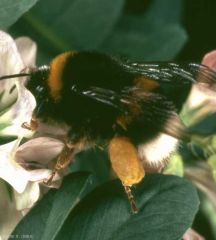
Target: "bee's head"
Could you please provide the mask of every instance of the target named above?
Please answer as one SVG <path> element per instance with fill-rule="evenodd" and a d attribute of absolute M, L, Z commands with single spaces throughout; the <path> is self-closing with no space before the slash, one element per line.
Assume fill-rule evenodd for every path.
<path fill-rule="evenodd" d="M 49 74 L 49 66 L 42 66 L 40 67 L 31 69 L 30 74 L 27 80 L 26 84 L 26 88 L 33 94 L 36 99 L 37 100 L 41 99 L 45 99 L 48 94 L 48 90 L 47 81 Z"/>
<path fill-rule="evenodd" d="M 67 71 L 70 60 L 74 54 L 74 52 L 67 52 L 62 54 L 61 54 L 56 57 L 51 61 L 50 65 L 43 66 L 36 68 L 30 68 L 30 71 L 28 73 L 24 72 L 16 73 L 18 74 L 7 75 L 0 77 L 0 81 L 2 80 L 15 78 L 22 77 L 27 77 L 27 80 L 25 84 L 27 89 L 33 94 L 37 101 L 38 100 L 46 100 L 48 97 L 51 101 L 55 102 L 59 101 L 61 97 L 61 93 L 63 88 L 63 84 L 65 76 L 64 76 Z"/>
<path fill-rule="evenodd" d="M 25 83 L 27 89 L 33 94 L 36 99 L 40 98 L 44 96 L 44 94 L 47 94 L 48 90 L 47 84 L 47 80 L 49 73 L 49 66 L 41 66 L 43 67 L 35 68 L 30 68 L 28 73 L 24 72 L 16 73 L 18 74 L 7 75 L 0 77 L 0 81 L 10 79 L 22 77 L 27 77 L 27 81 Z"/>

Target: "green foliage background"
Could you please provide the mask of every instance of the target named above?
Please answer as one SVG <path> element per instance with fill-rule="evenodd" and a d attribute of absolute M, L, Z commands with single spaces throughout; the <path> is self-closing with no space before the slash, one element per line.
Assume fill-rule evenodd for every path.
<path fill-rule="evenodd" d="M 39 63 L 46 63 L 52 57 L 61 52 L 72 49 L 79 50 L 94 50 L 116 54 L 120 54 L 135 60 L 151 60 L 169 60 L 173 59 L 183 46 L 187 38 L 185 31 L 180 25 L 181 7 L 181 0 L 175 0 L 173 4 L 172 0 L 161 1 L 163 0 L 152 1 L 147 12 L 137 15 L 125 12 L 125 0 L 112 0 L 108 1 L 104 0 L 85 0 L 57 1 L 53 4 L 53 0 L 40 1 L 14 25 L 10 29 L 13 35 L 25 35 L 30 36 L 37 41 L 39 48 Z M 11 15 L 8 11 L 8 16 L 12 15 L 13 9 L 11 8 Z M 170 15 L 170 9 L 172 9 L 172 13 Z"/>
<path fill-rule="evenodd" d="M 106 153 L 98 150 L 89 150 L 78 155 L 76 161 L 71 167 L 71 171 L 75 173 L 66 177 L 60 189 L 49 191 L 19 224 L 12 234 L 32 234 L 35 239 L 118 239 L 162 239 L 169 240 L 180 239 L 184 233 L 191 225 L 198 210 L 199 200 L 194 186 L 183 178 L 172 176 L 156 174 L 147 176 L 142 183 L 135 188 L 134 192 L 140 211 L 138 215 L 132 215 L 125 195 L 119 181 L 110 181 L 110 166 Z M 120 55 L 135 61 L 173 61 L 186 44 L 188 37 L 182 22 L 182 15 L 185 6 L 183 0 L 137 0 L 133 2 L 129 0 L 63 0 L 59 1 L 47 0 L 40 1 L 34 0 L 0 0 L 0 28 L 9 32 L 13 37 L 24 36 L 29 36 L 37 43 L 38 47 L 37 65 L 46 64 L 56 55 L 67 50 L 94 50 L 116 55 Z M 190 162 L 192 166 L 202 159 L 207 146 L 197 147 L 198 151 L 193 151 L 187 145 L 183 145 L 181 151 L 173 156 L 172 162 L 167 169 L 166 173 L 176 173 L 183 176 L 183 162 Z M 203 211 L 198 215 L 204 224 L 208 223 L 209 230 L 215 216 L 211 213 L 208 220 L 203 220 L 203 214 L 207 215 L 210 211 L 203 207 Z M 207 128 L 211 135 L 216 131 L 212 128 L 196 125 L 194 131 L 198 133 Z M 211 159 L 211 165 L 214 172 L 216 168 L 215 162 Z M 203 196 L 204 206 L 209 203 L 207 198 Z M 87 171 L 93 173 L 92 177 L 80 171 Z M 190 111 L 183 115 L 191 119 Z M 215 116 L 209 120 L 212 124 L 215 120 Z M 209 233 L 208 237 L 213 239 L 213 233 Z"/>

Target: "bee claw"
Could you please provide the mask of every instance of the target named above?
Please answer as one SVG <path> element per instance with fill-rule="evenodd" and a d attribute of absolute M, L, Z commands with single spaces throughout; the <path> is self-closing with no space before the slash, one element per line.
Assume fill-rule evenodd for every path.
<path fill-rule="evenodd" d="M 74 145 L 70 144 L 71 143 L 66 143 L 65 146 L 59 156 L 55 165 L 54 169 L 53 169 L 51 174 L 49 178 L 44 180 L 43 183 L 47 185 L 47 186 L 51 185 L 51 184 L 56 173 L 62 169 L 66 168 L 68 166 L 72 159 L 71 160 L 73 153 L 74 149 Z"/>
<path fill-rule="evenodd" d="M 139 211 L 139 209 L 137 208 L 135 200 L 131 190 L 131 187 L 129 186 L 125 186 L 123 183 L 124 188 L 128 198 L 131 208 L 132 214 L 137 214 Z"/>
<path fill-rule="evenodd" d="M 56 173 L 56 170 L 53 170 L 49 178 L 44 180 L 43 183 L 47 185 L 48 186 L 50 186 Z"/>
<path fill-rule="evenodd" d="M 26 122 L 22 123 L 21 127 L 28 130 L 33 131 L 35 131 L 36 130 L 38 126 L 38 122 L 36 120 L 32 119 L 31 119 L 30 123 Z"/>
<path fill-rule="evenodd" d="M 29 123 L 25 122 L 23 122 L 21 126 L 23 128 L 28 130 L 32 130 L 32 129 Z"/>

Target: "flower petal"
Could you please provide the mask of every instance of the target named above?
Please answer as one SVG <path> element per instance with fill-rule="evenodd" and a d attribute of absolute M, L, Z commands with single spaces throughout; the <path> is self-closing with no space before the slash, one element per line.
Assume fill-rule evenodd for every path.
<path fill-rule="evenodd" d="M 9 35 L 4 32 L 0 31 L 0 59 L 1 57 L 0 66 L 0 76 L 8 75 L 18 73 L 24 68 L 24 65 L 20 56 L 17 49 L 16 45 L 14 41 Z M 0 87 L 1 91 L 0 93 L 1 97 L 0 106 L 0 112 L 9 106 L 16 100 L 17 96 L 17 91 L 15 87 L 15 83 L 16 79 L 7 79 L 9 80 L 0 81 Z"/>
<path fill-rule="evenodd" d="M 208 66 L 214 70 L 216 70 L 216 50 L 214 50 L 208 53 L 203 57 L 202 64 Z"/>
<path fill-rule="evenodd" d="M 215 91 L 205 86 L 205 84 L 195 84 L 192 88 L 191 93 L 187 101 L 187 105 L 190 109 L 193 108 L 197 108 L 198 110 L 196 113 L 196 119 L 200 119 L 204 117 L 208 114 L 212 113 L 216 111 L 216 98 Z M 205 55 L 202 61 L 202 64 L 207 66 L 214 70 L 216 70 L 216 50 L 211 52 L 210 52 Z"/>
<path fill-rule="evenodd" d="M 0 200 L 0 236 L 9 236 L 15 227 L 22 217 L 22 213 L 16 210 L 15 202 L 11 198 L 8 191 L 6 183 L 0 179 L 0 191 L 1 195 Z"/>
<path fill-rule="evenodd" d="M 9 122 L 12 126 L 9 127 L 1 132 L 2 135 L 12 135 L 27 134 L 30 132 L 25 130 L 20 127 L 23 122 L 31 119 L 32 112 L 35 107 L 36 103 L 34 98 L 32 94 L 27 90 L 25 88 L 23 84 L 24 78 L 20 78 L 18 79 L 11 79 L 5 80 L 0 82 L 0 87 L 4 90 L 3 96 L 0 102 L 0 109 L 4 109 L 10 105 L 14 102 L 18 93 L 18 98 L 12 109 L 11 109 L 2 116 L 1 115 L 0 123 L 8 125 Z M 24 69 L 24 65 L 15 43 L 11 37 L 7 34 L 0 31 L 0 57 L 5 61 L 1 61 L 0 66 L 0 75 L 4 75 L 18 73 Z M 10 90 L 14 87 L 16 83 L 16 91 L 13 93 L 17 92 L 10 100 Z"/>
<path fill-rule="evenodd" d="M 21 128 L 22 123 L 25 122 L 29 122 L 32 116 L 32 113 L 36 105 L 36 103 L 35 99 L 31 93 L 26 89 L 21 89 L 23 90 L 20 90 L 18 99 L 11 109 L 1 116 L 0 124 L 1 123 L 2 124 L 6 123 L 7 126 L 9 123 L 9 126 L 5 128 L 0 131 L 0 135 L 4 135 L 17 136 L 22 135 L 27 136 L 32 135 L 32 132 L 28 130 Z"/>
<path fill-rule="evenodd" d="M 14 148 L 16 151 L 17 140 L 14 141 L 0 146 L 0 178 L 4 179 L 6 181 L 19 193 L 23 193 L 26 188 L 29 181 L 38 182 L 43 182 L 43 180 L 47 179 L 51 176 L 52 170 L 48 169 L 42 169 L 32 170 L 30 171 L 25 169 L 13 160 L 13 156 Z M 59 173 L 58 175 L 57 173 L 52 181 L 56 181 L 60 179 Z M 55 184 L 50 186 L 52 187 L 56 185 Z"/>
<path fill-rule="evenodd" d="M 30 140 L 23 144 L 17 149 L 16 156 L 16 160 L 18 163 L 31 162 L 37 162 L 45 166 L 47 164 L 54 159 L 56 159 L 62 150 L 64 145 L 64 143 L 56 139 L 48 137 L 39 137 Z"/>
<path fill-rule="evenodd" d="M 24 192 L 21 194 L 15 191 L 14 192 L 15 201 L 16 205 L 16 209 L 19 210 L 23 210 L 31 208 L 34 204 L 39 198 L 40 194 L 40 190 L 39 185 L 37 182 L 29 182 Z"/>
<path fill-rule="evenodd" d="M 7 75 L 8 74 L 15 74 L 20 72 L 24 67 L 23 61 L 22 60 L 15 43 L 11 36 L 6 33 L 2 31 L 0 31 L 0 49 L 1 59 L 5 60 L 3 61 L 1 61 L 0 64 L 0 70 L 1 74 Z"/>
<path fill-rule="evenodd" d="M 19 52 L 23 61 L 25 66 L 30 67 L 35 66 L 36 60 L 36 55 L 37 47 L 36 43 L 29 38 L 27 37 L 20 37 L 15 40 L 15 41 Z"/>
<path fill-rule="evenodd" d="M 22 193 L 25 189 L 27 185 L 28 181 L 28 172 L 20 166 L 15 162 L 14 162 L 12 158 L 12 154 L 17 143 L 17 140 L 14 141 L 0 146 L 0 157 L 1 155 L 0 162 L 0 178 L 1 178 L 8 182 L 17 192 Z"/>
<path fill-rule="evenodd" d="M 34 170 L 28 171 L 28 177 L 29 181 L 33 181 L 42 182 L 47 179 L 49 179 L 52 173 L 52 170 L 48 169 L 37 169 L 39 170 Z M 59 180 L 60 179 L 60 175 L 58 173 L 56 174 L 55 175 L 53 179 L 53 183 L 55 186 L 55 183 L 54 182 Z M 49 187 L 51 187 L 54 185 L 49 185 Z"/>
<path fill-rule="evenodd" d="M 194 230 L 190 228 L 184 233 L 186 234 L 184 234 L 182 239 L 185 240 L 205 240 L 205 238 L 199 234 Z"/>

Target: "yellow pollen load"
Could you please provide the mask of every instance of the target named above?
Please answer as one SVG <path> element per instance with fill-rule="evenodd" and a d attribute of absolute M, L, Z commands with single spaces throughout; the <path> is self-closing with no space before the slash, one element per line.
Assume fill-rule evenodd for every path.
<path fill-rule="evenodd" d="M 143 179 L 145 175 L 145 171 L 141 161 L 138 155 L 137 149 L 135 147 L 127 137 L 116 136 L 110 141 L 108 150 L 112 167 L 115 173 L 125 186 L 133 186 L 133 185 L 138 183 Z"/>
<path fill-rule="evenodd" d="M 53 59 L 50 65 L 50 73 L 48 78 L 47 81 L 50 91 L 51 97 L 56 101 L 58 101 L 61 97 L 61 90 L 63 86 L 62 77 L 65 65 L 68 59 L 69 58 L 74 55 L 74 52 L 66 52 L 64 53 L 59 55 Z"/>

